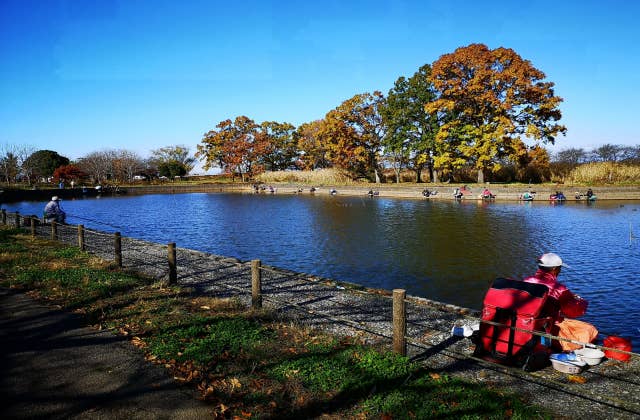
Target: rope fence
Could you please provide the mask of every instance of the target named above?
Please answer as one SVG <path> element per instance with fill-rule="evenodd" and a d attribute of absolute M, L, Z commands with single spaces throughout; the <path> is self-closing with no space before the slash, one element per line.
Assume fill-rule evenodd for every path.
<path fill-rule="evenodd" d="M 206 292 L 225 290 L 248 298 L 253 309 L 260 309 L 266 303 L 284 313 L 292 310 L 311 315 L 306 321 L 318 324 L 318 317 L 328 322 L 359 330 L 391 341 L 394 353 L 407 355 L 407 347 L 423 348 L 430 345 L 423 338 L 427 330 L 441 338 L 451 335 L 451 327 L 463 323 L 484 323 L 559 341 L 564 341 L 638 358 L 639 354 L 614 348 L 576 341 L 539 331 L 533 331 L 484 320 L 476 316 L 465 314 L 462 308 L 422 299 L 408 299 L 404 289 L 394 289 L 390 295 L 369 293 L 350 288 L 347 294 L 344 287 L 333 281 L 302 273 L 297 273 L 262 265 L 260 260 L 253 260 L 248 263 L 238 260 L 176 247 L 174 242 L 164 245 L 138 239 L 121 236 L 120 232 L 108 233 L 86 228 L 82 225 L 47 223 L 33 215 L 22 215 L 18 212 L 8 213 L 2 208 L 0 218 L 2 224 L 27 230 L 34 237 L 42 237 L 80 248 L 84 251 L 114 262 L 118 267 L 132 269 L 157 278 L 164 278 L 168 284 L 175 284 L 188 285 Z M 433 316 L 425 317 L 424 305 L 428 305 Z"/>

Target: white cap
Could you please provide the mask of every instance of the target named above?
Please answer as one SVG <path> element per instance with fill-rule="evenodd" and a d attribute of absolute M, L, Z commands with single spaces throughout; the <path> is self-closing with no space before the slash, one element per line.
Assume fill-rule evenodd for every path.
<path fill-rule="evenodd" d="M 537 259 L 538 266 L 550 268 L 563 266 L 561 267 L 571 268 L 566 264 L 564 264 L 561 258 L 557 254 L 553 253 L 545 253 Z"/>
<path fill-rule="evenodd" d="M 53 196 L 51 200 L 54 201 L 61 201 L 61 199 L 57 196 Z"/>

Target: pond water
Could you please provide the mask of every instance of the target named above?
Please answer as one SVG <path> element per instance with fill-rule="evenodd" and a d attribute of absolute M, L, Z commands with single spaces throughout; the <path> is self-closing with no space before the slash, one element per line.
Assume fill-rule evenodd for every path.
<path fill-rule="evenodd" d="M 181 194 L 104 197 L 63 201 L 70 223 L 162 243 L 175 242 L 179 246 L 247 260 L 260 258 L 265 264 L 387 290 L 402 288 L 409 294 L 472 308 L 479 309 L 489 282 L 496 277 L 522 278 L 536 272 L 535 258 L 544 252 L 557 252 L 572 268 L 563 270 L 560 279 L 571 289 L 591 302 L 585 320 L 594 323 L 603 334 L 619 334 L 633 339 L 635 345 L 640 344 L 640 238 L 640 201 L 571 202 L 562 204 L 543 202 L 491 202 L 440 200 L 436 201 L 361 197 L 263 194 L 191 193 Z M 44 203 L 23 202 L 5 205 L 6 210 L 41 215 Z"/>

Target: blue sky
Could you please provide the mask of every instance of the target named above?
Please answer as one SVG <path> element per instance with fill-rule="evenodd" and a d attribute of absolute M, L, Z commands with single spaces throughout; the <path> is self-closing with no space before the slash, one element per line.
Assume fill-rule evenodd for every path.
<path fill-rule="evenodd" d="M 640 77 L 640 31 L 637 24 L 640 2 L 630 1 L 441 1 L 244 1 L 222 2 L 214 0 L 0 0 L 0 144 L 32 145 L 35 149 L 51 149 L 72 159 L 103 149 L 128 149 L 146 157 L 152 149 L 179 144 L 194 150 L 204 134 L 222 120 L 244 114 L 258 122 L 273 120 L 297 125 L 324 117 L 325 113 L 353 95 L 378 90 L 387 93 L 399 76 L 411 76 L 421 65 L 434 62 L 441 55 L 472 43 L 511 48 L 547 75 L 564 101 L 561 108 L 568 136 L 559 137 L 553 151 L 569 147 L 593 148 L 606 143 L 640 145 L 635 124 Z"/>

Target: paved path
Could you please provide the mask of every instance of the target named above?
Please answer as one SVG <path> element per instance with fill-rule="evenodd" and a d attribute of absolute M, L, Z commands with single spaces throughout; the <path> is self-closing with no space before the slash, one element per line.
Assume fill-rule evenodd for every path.
<path fill-rule="evenodd" d="M 83 327 L 79 317 L 43 306 L 25 295 L 0 288 L 0 395 L 3 401 L 2 417 L 6 419 L 46 418 L 51 419 L 74 418 L 111 419 L 200 419 L 212 417 L 212 409 L 197 399 L 190 389 L 180 387 L 165 368 L 146 362 L 141 353 L 126 340 L 109 332 Z"/>

